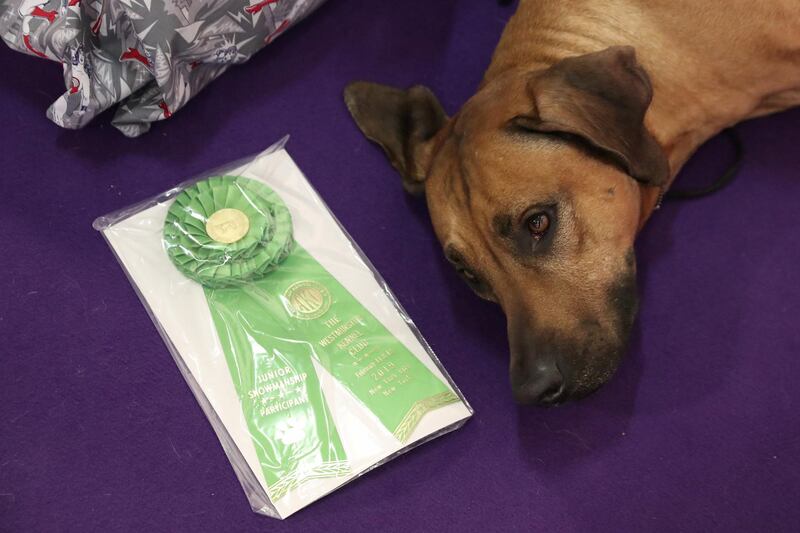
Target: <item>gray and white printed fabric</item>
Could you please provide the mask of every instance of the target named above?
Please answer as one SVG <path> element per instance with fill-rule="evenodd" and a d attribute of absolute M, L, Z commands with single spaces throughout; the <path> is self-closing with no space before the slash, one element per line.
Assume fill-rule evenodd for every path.
<path fill-rule="evenodd" d="M 62 63 L 67 91 L 47 109 L 47 117 L 60 126 L 72 129 L 83 127 L 95 116 L 115 104 L 121 103 L 111 123 L 129 137 L 137 136 L 148 131 L 151 122 L 168 118 L 207 85 L 234 64 L 242 63 L 320 5 L 326 0 L 0 0 L 0 36 L 12 49 Z"/>

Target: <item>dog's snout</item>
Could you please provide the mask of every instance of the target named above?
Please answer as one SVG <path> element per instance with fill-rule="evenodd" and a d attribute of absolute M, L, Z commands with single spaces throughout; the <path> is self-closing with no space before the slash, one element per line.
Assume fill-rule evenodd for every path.
<path fill-rule="evenodd" d="M 509 320 L 509 339 L 511 352 L 510 379 L 514 399 L 520 404 L 536 404 L 544 406 L 558 405 L 567 399 L 567 380 L 560 366 L 558 355 L 556 351 L 543 347 L 541 340 L 536 338 L 533 328 L 527 323 L 515 323 Z M 515 313 L 511 316 L 526 316 Z"/>
<path fill-rule="evenodd" d="M 556 362 L 550 359 L 540 359 L 516 371 L 512 371 L 512 388 L 515 400 L 519 403 L 526 404 L 537 404 L 545 406 L 556 405 L 562 402 L 565 398 L 565 379 Z"/>

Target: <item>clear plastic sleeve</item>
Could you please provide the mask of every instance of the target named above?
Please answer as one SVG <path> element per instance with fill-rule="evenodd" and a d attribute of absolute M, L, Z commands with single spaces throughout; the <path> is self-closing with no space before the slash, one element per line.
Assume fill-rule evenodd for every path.
<path fill-rule="evenodd" d="M 93 225 L 106 239 L 142 301 L 221 442 L 254 511 L 277 518 L 286 517 L 355 478 L 418 445 L 461 426 L 472 414 L 471 408 L 376 270 L 348 235 L 285 151 L 286 137 L 262 153 L 190 180 L 148 201 L 97 219 Z"/>

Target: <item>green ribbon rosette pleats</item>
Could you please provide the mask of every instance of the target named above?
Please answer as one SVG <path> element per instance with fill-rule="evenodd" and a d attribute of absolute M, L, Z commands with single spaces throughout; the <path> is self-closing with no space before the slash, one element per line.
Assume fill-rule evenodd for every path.
<path fill-rule="evenodd" d="M 279 195 L 261 182 L 237 176 L 218 176 L 195 183 L 178 194 L 165 219 L 164 238 L 166 252 L 176 267 L 187 277 L 202 284 L 225 356 L 273 502 L 302 483 L 315 478 L 340 476 L 349 473 L 348 461 L 317 376 L 315 362 L 323 367 L 372 413 L 399 441 L 406 442 L 426 412 L 459 400 L 452 390 L 412 353 L 293 238 L 291 214 Z"/>
<path fill-rule="evenodd" d="M 201 181 L 186 189 L 177 197 L 167 216 L 164 233 L 168 254 L 175 265 L 188 277 L 210 288 L 235 286 L 262 277 L 283 261 L 291 250 L 293 243 L 291 215 L 281 199 L 268 187 L 254 180 L 225 176 Z"/>

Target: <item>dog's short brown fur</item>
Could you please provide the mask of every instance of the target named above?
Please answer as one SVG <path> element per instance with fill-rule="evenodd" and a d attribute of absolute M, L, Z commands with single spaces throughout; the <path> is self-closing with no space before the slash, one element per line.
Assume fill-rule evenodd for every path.
<path fill-rule="evenodd" d="M 507 26 L 478 92 L 450 119 L 430 91 L 420 86 L 404 91 L 360 81 L 347 87 L 344 100 L 364 134 L 382 146 L 410 192 L 425 192 L 434 228 L 448 258 L 480 296 L 498 302 L 507 314 L 512 388 L 518 401 L 551 404 L 590 393 L 610 377 L 623 353 L 636 310 L 634 239 L 681 167 L 702 142 L 736 122 L 800 105 L 800 2 L 794 0 L 523 0 Z M 546 232 L 539 232 L 544 220 L 550 223 Z"/>

